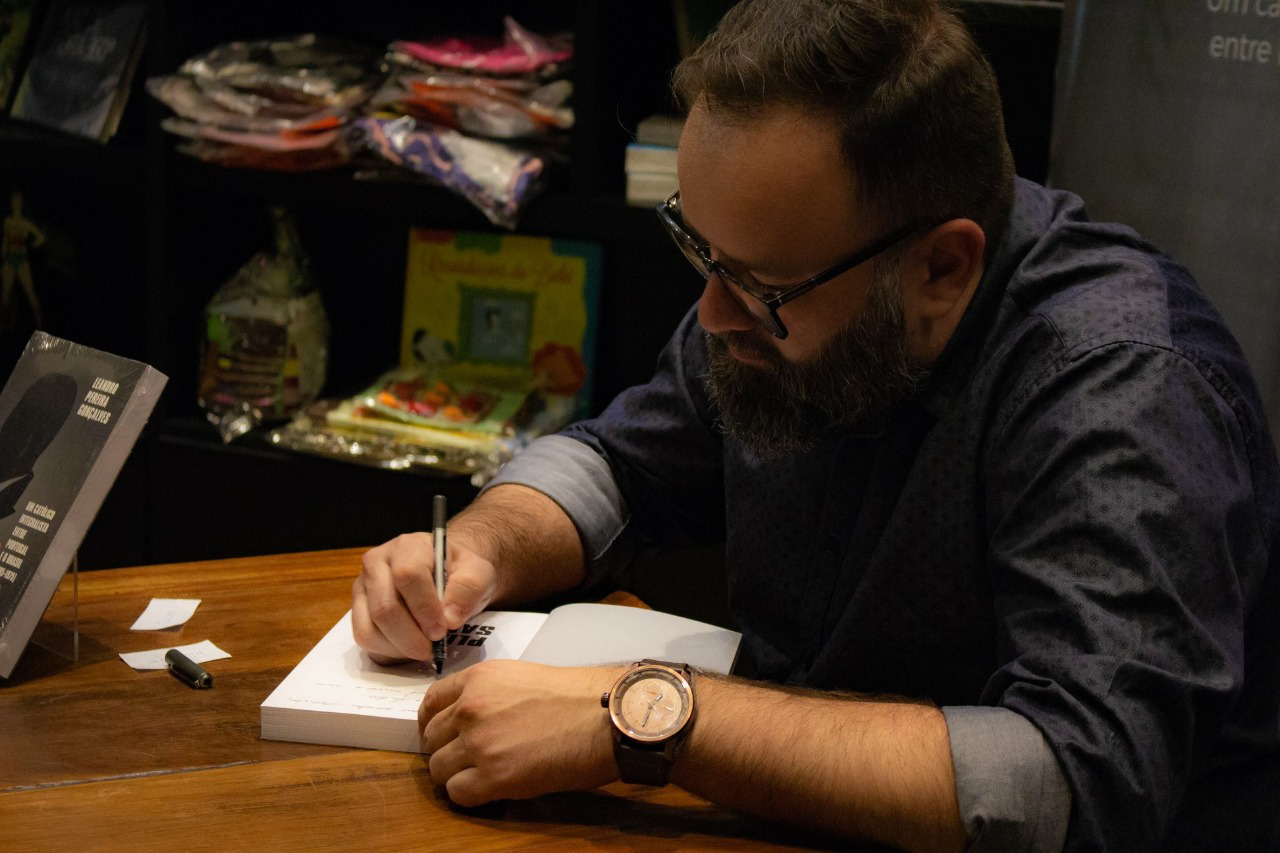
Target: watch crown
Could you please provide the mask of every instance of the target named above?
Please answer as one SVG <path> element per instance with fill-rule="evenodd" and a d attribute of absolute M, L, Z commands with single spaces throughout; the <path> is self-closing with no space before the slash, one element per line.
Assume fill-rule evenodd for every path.
<path fill-rule="evenodd" d="M 608 708 L 609 706 L 610 691 L 604 691 L 601 696 L 600 703 L 602 708 Z"/>

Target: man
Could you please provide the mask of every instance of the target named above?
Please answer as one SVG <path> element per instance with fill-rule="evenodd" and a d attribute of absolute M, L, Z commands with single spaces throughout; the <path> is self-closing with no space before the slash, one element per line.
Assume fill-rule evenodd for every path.
<path fill-rule="evenodd" d="M 601 416 L 531 445 L 450 528 L 449 583 L 442 605 L 432 592 L 430 537 L 412 533 L 370 551 L 352 591 L 357 639 L 375 657 L 427 659 L 431 640 L 487 605 L 531 600 L 597 579 L 637 550 L 724 541 L 744 679 L 695 678 L 696 715 L 669 767 L 670 780 L 731 809 L 909 849 L 1275 849 L 1280 831 L 1280 583 L 1273 542 L 1280 520 L 1277 462 L 1256 390 L 1239 350 L 1185 271 L 1123 227 L 1090 223 L 1078 198 L 1014 180 L 993 75 L 962 26 L 933 0 L 757 0 L 735 7 L 704 46 L 677 69 L 676 88 L 690 109 L 679 153 L 680 192 L 659 209 L 676 242 L 708 279 L 700 302 L 676 331 L 650 384 L 624 393 Z M 496 661 L 445 678 L 428 692 L 420 714 L 432 777 L 461 805 L 599 785 L 627 774 L 630 761 L 598 699 L 627 668 L 554 669 Z"/>

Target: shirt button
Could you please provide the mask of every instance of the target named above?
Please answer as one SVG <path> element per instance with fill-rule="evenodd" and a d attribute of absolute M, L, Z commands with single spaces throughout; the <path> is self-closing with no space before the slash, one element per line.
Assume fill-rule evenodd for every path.
<path fill-rule="evenodd" d="M 829 535 L 824 538 L 823 549 L 824 554 L 829 557 L 834 557 L 840 553 L 840 543 L 837 537 L 833 535 Z"/>

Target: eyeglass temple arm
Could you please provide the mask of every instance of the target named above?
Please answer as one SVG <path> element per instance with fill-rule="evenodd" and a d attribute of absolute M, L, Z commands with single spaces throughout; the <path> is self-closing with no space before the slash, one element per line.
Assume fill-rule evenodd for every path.
<path fill-rule="evenodd" d="M 766 305 L 774 310 L 806 293 L 815 287 L 867 261 L 885 251 L 917 229 L 916 225 L 906 225 L 872 244 L 843 262 L 819 275 L 765 300 Z"/>

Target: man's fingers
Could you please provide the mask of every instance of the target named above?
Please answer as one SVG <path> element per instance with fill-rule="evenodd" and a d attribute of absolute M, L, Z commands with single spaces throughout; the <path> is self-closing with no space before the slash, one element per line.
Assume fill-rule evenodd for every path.
<path fill-rule="evenodd" d="M 451 707 L 461 694 L 464 683 L 465 672 L 440 679 L 430 685 L 418 709 L 418 727 L 424 738 L 428 737 L 433 719 L 443 711 Z"/>
<path fill-rule="evenodd" d="M 394 651 L 388 653 L 419 660 L 428 660 L 431 655 L 431 640 L 409 610 L 394 580 L 391 566 L 382 555 L 370 551 L 364 557 L 364 570 L 360 578 L 364 601 L 362 609 L 357 607 L 356 592 L 353 586 L 353 611 L 360 609 L 366 612 L 370 625 L 382 635 Z M 439 612 L 437 608 L 435 618 L 439 619 Z"/>
<path fill-rule="evenodd" d="M 470 763 L 468 758 L 465 754 L 465 748 L 459 740 L 455 739 L 437 747 L 429 753 L 428 767 L 433 782 L 438 785 L 445 785 L 453 776 L 469 767 Z"/>
<path fill-rule="evenodd" d="M 484 775 L 476 767 L 468 767 L 452 775 L 445 783 L 446 790 L 450 800 L 462 807 L 473 807 L 483 805 L 496 799 L 491 785 L 486 782 Z"/>
<path fill-rule="evenodd" d="M 358 646 L 365 650 L 376 663 L 384 664 L 405 659 L 400 652 L 373 622 L 369 614 L 367 594 L 364 587 L 364 576 L 360 575 L 353 584 L 352 595 L 352 612 L 353 634 Z"/>
<path fill-rule="evenodd" d="M 467 618 L 483 610 L 492 598 L 495 579 L 493 565 L 468 550 L 454 552 L 451 548 L 448 579 L 443 604 L 443 618 L 445 626 L 451 630 L 459 628 Z"/>
<path fill-rule="evenodd" d="M 438 714 L 424 718 L 426 706 L 425 700 L 419 711 L 419 727 L 422 732 L 423 751 L 429 755 L 428 767 L 432 780 L 436 785 L 444 785 L 453 799 L 452 781 L 457 775 L 470 771 L 475 775 L 466 746 L 458 736 L 458 731 L 452 720 L 456 706 L 451 698 L 448 705 Z M 474 805 L 488 800 L 480 799 L 474 790 L 478 776 L 469 783 L 464 779 L 462 795 L 470 799 L 465 805 Z M 428 693 L 433 692 L 440 683 L 436 683 Z"/>
<path fill-rule="evenodd" d="M 443 603 L 436 594 L 433 538 L 427 533 L 404 534 L 365 553 L 362 563 L 363 569 L 353 589 L 353 626 L 358 644 L 368 652 L 388 658 L 431 660 L 433 642 L 444 638 L 448 630 L 461 627 L 465 620 L 486 607 L 494 595 L 496 573 L 492 564 L 463 546 L 449 548 L 448 580 Z"/>
<path fill-rule="evenodd" d="M 392 583 L 421 631 L 430 639 L 441 639 L 446 632 L 440 603 L 436 595 L 434 553 L 431 537 L 423 533 L 414 537 L 424 540 L 422 546 L 411 550 L 401 549 L 392 553 L 388 562 Z"/>

